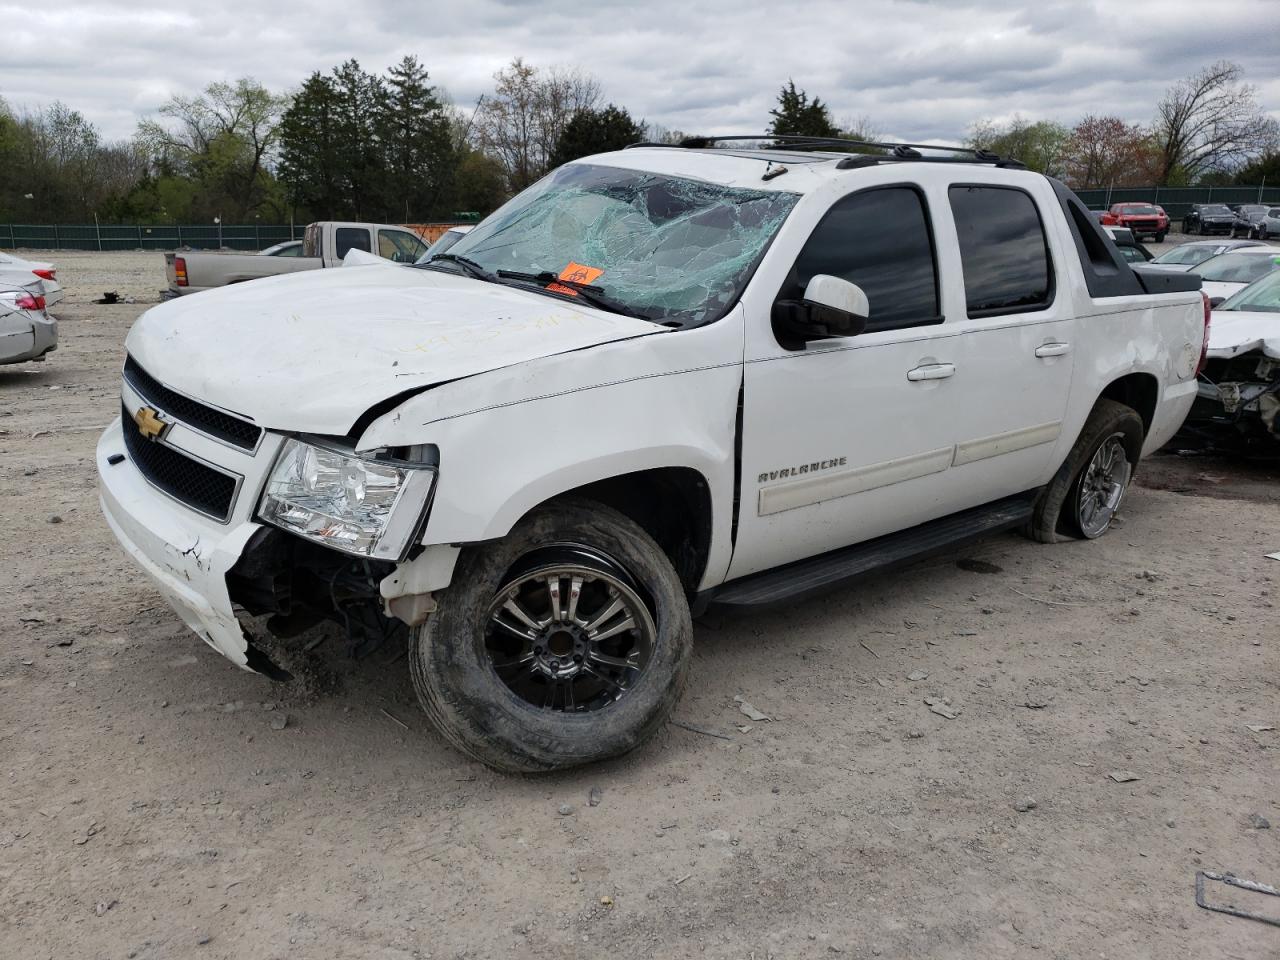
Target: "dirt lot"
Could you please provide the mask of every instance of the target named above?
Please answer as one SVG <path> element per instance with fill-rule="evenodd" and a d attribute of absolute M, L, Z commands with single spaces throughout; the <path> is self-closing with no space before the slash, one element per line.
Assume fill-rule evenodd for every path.
<path fill-rule="evenodd" d="M 1280 545 L 1280 473 L 1199 458 L 1160 457 L 1127 502 L 1122 524 L 1099 542 L 1041 547 L 1010 535 L 788 610 L 699 624 L 693 679 L 677 718 L 720 737 L 673 726 L 637 755 L 580 772 L 537 778 L 500 777 L 446 749 L 419 712 L 397 650 L 354 664 L 320 646 L 306 682 L 283 687 L 233 668 L 189 634 L 117 548 L 98 512 L 91 448 L 115 410 L 123 335 L 144 306 L 90 304 L 104 289 L 153 299 L 163 280 L 160 254 L 57 255 L 71 294 L 60 310 L 62 346 L 46 363 L 0 368 L 0 608 L 10 641 L 0 663 L 0 954 L 17 958 L 648 958 L 989 957 L 1250 958 L 1280 955 L 1280 929 L 1197 909 L 1192 889 L 1198 867 L 1280 884 L 1280 618 L 1275 607 Z M 738 694 L 775 719 L 753 724 L 738 711 Z M 955 720 L 929 712 L 924 696 L 949 697 Z M 1247 904 L 1280 915 L 1271 897 Z"/>

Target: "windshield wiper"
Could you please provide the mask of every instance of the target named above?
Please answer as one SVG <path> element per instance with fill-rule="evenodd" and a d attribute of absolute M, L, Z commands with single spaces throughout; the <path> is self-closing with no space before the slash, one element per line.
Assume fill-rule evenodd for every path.
<path fill-rule="evenodd" d="M 585 302 L 604 310 L 632 318 L 646 320 L 650 319 L 618 301 L 607 296 L 600 287 L 579 281 L 562 279 L 559 275 L 549 271 L 535 273 L 506 270 L 498 270 L 496 276 L 502 279 L 509 279 L 542 285 L 542 290 L 547 290 L 549 285 L 557 285 L 570 289 Z M 558 291 L 550 290 L 553 295 Z"/>
<path fill-rule="evenodd" d="M 466 273 L 475 278 L 489 282 L 497 282 L 496 276 L 478 263 L 464 256 L 445 252 L 437 255 L 419 265 L 414 266 L 428 267 L 437 262 L 455 263 L 462 267 Z"/>

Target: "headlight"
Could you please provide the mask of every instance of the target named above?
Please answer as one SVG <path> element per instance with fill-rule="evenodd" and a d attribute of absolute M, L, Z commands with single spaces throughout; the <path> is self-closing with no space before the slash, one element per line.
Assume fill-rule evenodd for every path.
<path fill-rule="evenodd" d="M 366 459 L 328 447 L 287 439 L 271 472 L 259 509 L 259 518 L 305 538 L 353 555 L 389 560 L 402 560 L 421 526 L 436 472 L 431 466 Z"/>

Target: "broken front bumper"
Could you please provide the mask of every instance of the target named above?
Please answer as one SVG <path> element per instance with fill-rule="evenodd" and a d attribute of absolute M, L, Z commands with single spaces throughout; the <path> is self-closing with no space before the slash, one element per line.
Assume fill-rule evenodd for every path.
<path fill-rule="evenodd" d="M 1183 435 L 1187 439 L 1229 452 L 1273 457 L 1280 453 L 1280 361 L 1255 351 L 1249 351 L 1230 358 L 1211 357 L 1205 373 L 1199 381 L 1196 400 L 1184 426 Z"/>
<path fill-rule="evenodd" d="M 250 644 L 234 613 L 225 576 L 238 560 L 248 540 L 263 525 L 250 521 L 218 523 L 181 506 L 150 485 L 128 457 L 118 417 L 101 436 L 96 455 L 103 515 L 126 553 L 139 565 L 180 618 L 208 644 L 240 667 L 276 677 L 282 672 Z"/>

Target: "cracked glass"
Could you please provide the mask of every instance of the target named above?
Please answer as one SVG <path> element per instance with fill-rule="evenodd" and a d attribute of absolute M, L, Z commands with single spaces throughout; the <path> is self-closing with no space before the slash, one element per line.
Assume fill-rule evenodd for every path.
<path fill-rule="evenodd" d="M 727 186 L 650 172 L 584 164 L 573 164 L 560 168 L 510 201 L 448 250 L 451 255 L 468 260 L 500 279 L 503 272 L 576 278 L 627 311 L 645 319 L 680 327 L 698 326 L 719 319 L 734 305 L 776 232 L 798 200 L 798 194 Z M 573 300 L 571 289 L 544 277 L 535 288 Z"/>

